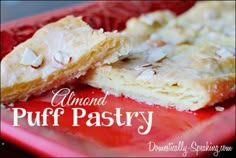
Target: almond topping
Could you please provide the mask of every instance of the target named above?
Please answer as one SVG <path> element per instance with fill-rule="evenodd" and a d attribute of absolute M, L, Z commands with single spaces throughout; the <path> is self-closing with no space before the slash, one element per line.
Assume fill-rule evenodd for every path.
<path fill-rule="evenodd" d="M 134 69 L 136 71 L 139 73 L 144 70 L 144 68 L 139 66 L 135 66 Z"/>
<path fill-rule="evenodd" d="M 102 29 L 101 27 L 98 31 L 98 33 L 103 33 L 104 31 L 103 27 Z"/>
<path fill-rule="evenodd" d="M 154 75 L 157 73 L 153 70 L 151 69 L 147 69 L 143 71 L 142 71 L 137 78 L 137 80 L 139 80 L 143 81 L 151 79 L 153 76 Z"/>
<path fill-rule="evenodd" d="M 14 107 L 14 103 L 11 103 L 7 105 L 10 107 Z"/>
<path fill-rule="evenodd" d="M 34 68 L 39 68 L 43 61 L 43 57 L 44 56 L 40 55 L 32 62 L 31 66 Z"/>
<path fill-rule="evenodd" d="M 215 110 L 220 112 L 224 111 L 224 107 L 218 106 L 217 107 L 216 105 Z"/>
<path fill-rule="evenodd" d="M 37 57 L 34 52 L 30 49 L 26 47 L 24 51 L 23 57 L 22 58 L 20 62 L 20 64 L 27 65 L 31 65 L 32 64 L 32 60 L 33 62 Z"/>
<path fill-rule="evenodd" d="M 226 58 L 235 56 L 235 52 L 232 51 L 234 50 L 232 50 L 228 48 L 229 49 L 225 48 L 220 48 L 216 51 L 216 55 L 220 57 L 221 58 Z"/>
<path fill-rule="evenodd" d="M 166 56 L 166 54 L 160 51 L 152 50 L 149 51 L 150 55 L 148 58 L 148 61 L 151 62 L 158 62 L 165 58 Z"/>
<path fill-rule="evenodd" d="M 142 67 L 151 67 L 153 65 L 149 63 L 146 64 L 143 64 Z"/>
<path fill-rule="evenodd" d="M 62 65 L 64 65 L 68 63 L 72 60 L 72 57 L 71 57 L 64 53 L 60 51 L 59 51 L 55 53 L 53 57 L 54 60 L 58 63 Z"/>
<path fill-rule="evenodd" d="M 201 23 L 194 23 L 190 25 L 191 28 L 196 31 L 199 31 L 205 26 Z"/>
<path fill-rule="evenodd" d="M 155 47 L 160 47 L 165 45 L 166 44 L 163 40 L 157 39 L 152 39 L 154 40 L 149 40 L 148 43 L 150 46 Z"/>

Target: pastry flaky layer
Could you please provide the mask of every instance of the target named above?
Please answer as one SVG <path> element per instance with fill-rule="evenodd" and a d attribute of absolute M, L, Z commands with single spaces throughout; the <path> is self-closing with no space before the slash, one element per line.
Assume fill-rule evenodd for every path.
<path fill-rule="evenodd" d="M 103 29 L 97 30 L 93 29 L 83 21 L 81 17 L 68 16 L 58 21 L 47 25 L 46 25 L 35 33 L 33 37 L 15 47 L 13 51 L 3 58 L 1 62 L 1 103 L 9 103 L 21 100 L 27 100 L 28 96 L 38 95 L 46 91 L 59 86 L 69 81 L 73 78 L 77 78 L 85 74 L 88 69 L 100 65 L 109 64 L 118 60 L 119 56 L 127 54 L 129 49 L 127 39 L 125 36 L 115 32 L 103 32 Z"/>
<path fill-rule="evenodd" d="M 167 107 L 174 107 L 178 110 L 189 110 L 193 111 L 202 108 L 210 106 L 229 98 L 235 96 L 235 2 L 209 2 L 199 2 L 191 9 L 185 13 L 175 18 L 170 18 L 166 24 L 156 30 L 148 33 L 150 35 L 147 40 L 143 40 L 143 34 L 135 45 L 128 54 L 119 61 L 110 65 L 104 65 L 95 69 L 91 69 L 81 80 L 85 83 L 102 89 L 118 96 L 123 95 L 148 104 L 152 105 L 156 104 Z M 128 28 L 124 34 L 132 34 L 132 29 Z M 139 29 L 136 27 L 134 31 Z M 132 26 L 129 23 L 128 27 Z"/>

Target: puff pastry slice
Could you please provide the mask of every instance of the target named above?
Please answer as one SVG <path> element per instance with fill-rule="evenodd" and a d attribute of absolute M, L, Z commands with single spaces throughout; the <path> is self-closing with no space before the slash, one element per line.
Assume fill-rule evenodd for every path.
<path fill-rule="evenodd" d="M 127 54 L 128 50 L 127 39 L 119 33 L 111 32 L 103 32 L 103 29 L 97 30 L 93 29 L 83 21 L 81 17 L 68 16 L 58 21 L 47 25 L 46 25 L 35 33 L 33 37 L 15 47 L 13 51 L 3 58 L 1 62 L 1 103 L 8 103 L 20 100 L 26 100 L 29 96 L 38 95 L 46 91 L 59 86 L 69 81 L 73 78 L 77 78 L 85 74 L 88 69 L 95 66 L 113 62 L 118 60 L 119 56 L 122 55 Z"/>
<path fill-rule="evenodd" d="M 224 2 L 199 2 L 197 5 L 179 17 L 172 19 L 164 26 L 160 28 L 154 33 L 152 33 L 150 38 L 132 49 L 126 57 L 119 61 L 110 65 L 105 65 L 89 71 L 83 79 L 82 77 L 82 82 L 86 83 L 93 86 L 98 87 L 117 96 L 123 95 L 131 98 L 151 105 L 158 104 L 167 107 L 174 107 L 178 110 L 196 110 L 213 105 L 226 99 L 235 96 L 235 32 L 230 28 L 235 28 L 235 20 L 233 15 L 235 15 L 235 8 Z M 210 16 L 210 20 L 206 21 L 206 16 Z M 200 14 L 192 14 L 198 12 Z"/>

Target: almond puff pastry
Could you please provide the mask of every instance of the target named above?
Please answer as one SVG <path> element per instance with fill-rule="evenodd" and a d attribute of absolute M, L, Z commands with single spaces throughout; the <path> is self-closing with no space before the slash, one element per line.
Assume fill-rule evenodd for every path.
<path fill-rule="evenodd" d="M 158 28 L 154 31 L 148 32 L 146 40 L 140 40 L 144 35 L 140 36 L 136 43 L 126 56 L 121 60 L 109 65 L 100 66 L 95 69 L 91 69 L 80 81 L 92 86 L 100 88 L 104 91 L 108 91 L 117 96 L 122 95 L 150 105 L 158 105 L 166 107 L 173 107 L 180 111 L 185 110 L 189 110 L 193 111 L 214 105 L 227 99 L 235 96 L 235 3 L 234 1 L 229 2 L 219 1 L 207 1 L 205 2 L 199 2 L 191 9 L 178 17 L 170 18 L 167 23 Z M 135 27 L 133 33 L 130 23 L 124 33 L 125 34 L 131 35 L 139 28 Z"/>
<path fill-rule="evenodd" d="M 119 33 L 115 32 L 103 32 L 103 30 L 94 30 L 79 17 L 68 16 L 58 21 L 50 24 L 49 24 L 38 30 L 31 38 L 15 47 L 7 56 L 5 56 L 1 62 L 1 103 L 12 103 L 16 101 L 24 101 L 28 99 L 28 97 L 38 95 L 50 89 L 58 87 L 74 78 L 78 78 L 86 73 L 89 68 L 104 64 L 109 64 L 118 60 L 119 56 L 127 54 L 129 49 L 127 38 Z"/>

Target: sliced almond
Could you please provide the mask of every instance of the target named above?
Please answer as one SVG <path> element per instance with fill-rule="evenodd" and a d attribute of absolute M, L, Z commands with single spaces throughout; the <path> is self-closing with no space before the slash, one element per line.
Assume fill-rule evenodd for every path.
<path fill-rule="evenodd" d="M 150 56 L 149 54 L 148 61 L 152 63 L 154 62 L 157 62 L 165 58 L 167 54 L 166 54 L 162 51 L 160 51 L 156 49 L 151 49 L 153 50 L 149 50 Z"/>
<path fill-rule="evenodd" d="M 137 80 L 145 81 L 151 79 L 156 73 L 157 72 L 152 69 L 147 69 L 143 71 L 138 75 Z"/>
<path fill-rule="evenodd" d="M 235 52 L 232 52 L 234 51 L 226 48 L 220 48 L 216 51 L 216 55 L 220 57 L 221 58 L 226 58 L 235 56 Z"/>
<path fill-rule="evenodd" d="M 10 107 L 14 107 L 14 103 L 11 103 L 7 105 Z"/>
<path fill-rule="evenodd" d="M 103 33 L 104 31 L 103 27 L 102 29 L 101 27 L 98 31 L 98 33 Z"/>
<path fill-rule="evenodd" d="M 185 44 L 189 41 L 188 40 L 187 37 L 181 36 L 176 36 L 171 39 L 172 44 L 178 45 Z"/>
<path fill-rule="evenodd" d="M 190 25 L 191 28 L 196 31 L 199 31 L 205 26 L 201 23 L 194 23 Z"/>
<path fill-rule="evenodd" d="M 144 70 L 144 68 L 140 66 L 136 66 L 135 65 L 134 70 L 139 73 Z"/>
<path fill-rule="evenodd" d="M 32 62 L 31 66 L 34 68 L 39 68 L 43 62 L 43 57 L 44 56 L 40 55 Z"/>
<path fill-rule="evenodd" d="M 143 64 L 142 67 L 151 67 L 153 65 L 149 63 L 145 63 L 147 64 Z"/>
<path fill-rule="evenodd" d="M 64 65 L 68 63 L 72 60 L 72 57 L 71 57 L 64 53 L 60 51 L 57 52 L 53 55 L 53 59 L 59 64 Z"/>
<path fill-rule="evenodd" d="M 32 60 L 33 62 L 37 57 L 34 52 L 30 49 L 26 47 L 24 51 L 23 57 L 22 58 L 20 62 L 20 64 L 27 65 L 31 65 L 32 64 Z"/>
<path fill-rule="evenodd" d="M 215 110 L 220 112 L 224 111 L 224 107 L 218 106 L 217 107 L 216 105 Z"/>
<path fill-rule="evenodd" d="M 149 40 L 148 43 L 150 46 L 155 47 L 160 47 L 165 45 L 166 44 L 163 40 L 157 39 L 152 39 L 154 40 Z"/>

